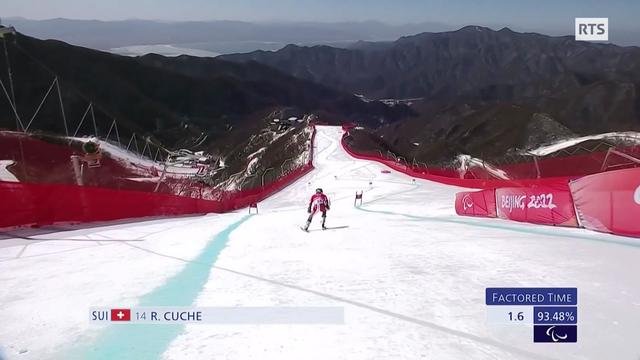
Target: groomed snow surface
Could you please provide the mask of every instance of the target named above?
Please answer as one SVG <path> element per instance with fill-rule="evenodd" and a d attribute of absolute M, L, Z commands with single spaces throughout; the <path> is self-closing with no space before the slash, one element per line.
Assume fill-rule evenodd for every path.
<path fill-rule="evenodd" d="M 489 219 L 456 217 L 452 200 L 459 188 L 413 179 L 399 173 L 382 174 L 383 165 L 351 158 L 340 148 L 340 127 L 317 127 L 315 170 L 259 205 L 260 214 L 248 217 L 246 209 L 235 213 L 102 224 L 77 228 L 58 226 L 45 229 L 14 231 L 0 239 L 0 358 L 23 359 L 317 359 L 639 359 L 640 328 L 640 241 L 575 229 L 563 229 Z M 184 297 L 192 285 L 191 278 L 180 278 L 180 274 L 215 241 L 228 241 L 213 264 L 203 269 L 205 282 L 188 301 L 194 306 L 344 306 L 344 325 L 150 325 L 164 335 L 142 334 L 144 341 L 132 342 L 132 335 L 114 325 L 89 324 L 89 307 L 131 307 L 148 304 L 159 292 L 182 291 L 174 278 L 184 282 Z M 578 344 L 533 344 L 531 325 L 491 325 L 486 323 L 485 287 L 578 287 Z M 304 233 L 298 227 L 306 220 L 306 202 L 315 187 L 323 187 L 333 203 L 326 224 L 342 229 Z M 128 351 L 115 357 L 105 348 L 116 342 L 127 344 Z M 364 205 L 359 209 L 353 207 L 354 192 L 364 190 Z M 142 343 L 150 344 L 156 351 L 144 352 Z M 319 219 L 315 219 L 311 229 L 319 229 Z"/>

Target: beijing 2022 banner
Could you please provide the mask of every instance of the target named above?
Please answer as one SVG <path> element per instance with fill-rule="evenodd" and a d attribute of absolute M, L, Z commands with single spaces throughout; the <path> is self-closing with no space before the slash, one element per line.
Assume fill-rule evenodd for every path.
<path fill-rule="evenodd" d="M 573 227 L 577 226 L 577 220 L 573 204 L 571 193 L 566 190 L 562 190 L 552 187 L 541 186 L 532 188 L 502 188 L 496 189 L 496 197 L 497 213 L 499 218 L 517 221 L 541 224 L 567 226 Z"/>

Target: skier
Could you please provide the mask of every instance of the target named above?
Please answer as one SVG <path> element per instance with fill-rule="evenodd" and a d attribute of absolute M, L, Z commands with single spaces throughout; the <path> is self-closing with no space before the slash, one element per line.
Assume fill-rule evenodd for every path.
<path fill-rule="evenodd" d="M 305 227 L 303 227 L 303 231 L 307 231 L 312 221 L 313 217 L 318 211 L 322 212 L 322 229 L 325 230 L 326 228 L 325 223 L 326 217 L 326 213 L 330 208 L 330 202 L 327 196 L 323 192 L 322 188 L 317 188 L 315 194 L 311 197 L 308 208 L 308 213 L 310 214 L 307 220 Z"/>

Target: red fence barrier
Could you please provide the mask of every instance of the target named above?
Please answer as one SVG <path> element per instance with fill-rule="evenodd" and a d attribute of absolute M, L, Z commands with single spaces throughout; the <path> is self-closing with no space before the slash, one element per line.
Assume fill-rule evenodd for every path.
<path fill-rule="evenodd" d="M 552 187 L 537 187 L 535 188 L 500 188 L 496 189 L 496 201 L 498 217 L 510 220 L 540 224 L 577 227 L 577 222 L 576 216 L 571 195 L 569 191 Z"/>
<path fill-rule="evenodd" d="M 221 213 L 241 208 L 262 200 L 288 185 L 314 168 L 307 165 L 262 188 L 233 193 L 221 200 L 208 200 L 157 193 L 122 190 L 61 184 L 34 184 L 10 182 L 0 182 L 0 228 L 28 225 L 46 225 L 56 223 L 77 223 L 154 216 L 182 215 L 214 212 Z"/>
<path fill-rule="evenodd" d="M 539 158 L 536 162 L 532 156 L 531 161 L 527 162 L 500 165 L 499 169 L 509 176 L 510 180 L 501 180 L 492 175 L 488 168 L 474 164 L 469 165 L 462 177 L 457 169 L 447 168 L 428 168 L 414 166 L 401 162 L 388 159 L 378 154 L 369 154 L 357 153 L 348 146 L 345 139 L 352 127 L 348 125 L 343 125 L 344 134 L 342 144 L 345 150 L 354 157 L 381 162 L 388 166 L 412 176 L 423 178 L 451 185 L 479 188 L 493 188 L 503 186 L 529 186 L 535 184 L 544 185 L 546 179 L 559 179 L 566 181 L 583 176 L 603 172 L 603 165 L 605 170 L 640 167 L 639 164 L 617 154 L 606 151 L 601 151 L 555 158 Z M 640 145 L 618 147 L 622 152 L 636 157 L 640 156 Z"/>
<path fill-rule="evenodd" d="M 149 216 L 173 215 L 193 213 L 223 212 L 223 204 L 219 201 L 208 201 L 185 197 L 180 197 L 164 194 L 90 187 L 60 184 L 33 184 L 0 182 L 0 196 L 3 200 L 0 204 L 0 228 L 25 225 L 46 225 L 60 222 L 67 223 L 102 221 Z"/>
<path fill-rule="evenodd" d="M 497 217 L 495 190 L 493 189 L 487 189 L 485 190 L 470 192 L 460 192 L 456 194 L 455 205 L 455 210 L 458 215 L 485 217 Z"/>
<path fill-rule="evenodd" d="M 408 166 L 403 163 L 384 158 L 379 155 L 361 154 L 354 151 L 346 144 L 345 136 L 349 133 L 345 133 L 341 141 L 342 146 L 345 151 L 354 158 L 379 162 L 395 170 L 406 174 L 413 177 L 424 179 L 450 185 L 469 188 L 488 189 L 492 189 L 500 187 L 525 187 L 548 186 L 556 187 L 563 186 L 568 189 L 567 183 L 570 179 L 576 177 L 558 177 L 538 179 L 517 179 L 511 180 L 489 179 L 461 179 L 458 177 L 450 177 L 452 174 L 447 173 L 448 176 L 434 175 L 434 169 L 427 169 L 415 168 Z"/>
<path fill-rule="evenodd" d="M 570 186 L 581 225 L 588 229 L 628 236 L 640 237 L 640 168 L 635 168 L 608 172 L 587 176 L 571 182 Z"/>
<path fill-rule="evenodd" d="M 551 158 L 541 158 L 538 162 L 538 166 L 541 176 L 546 177 L 575 176 L 583 176 L 602 172 L 603 163 L 609 168 L 623 168 L 636 167 L 639 165 L 617 155 L 611 155 L 607 157 L 607 151 L 598 151 L 590 153 Z M 504 165 L 500 167 L 513 177 L 524 178 L 535 178 L 537 174 L 534 161 Z M 627 146 L 618 149 L 630 154 L 640 154 L 640 146 Z"/>
<path fill-rule="evenodd" d="M 65 184 L 42 184 L 7 182 L 0 181 L 0 228 L 28 225 L 46 225 L 56 223 L 77 223 L 154 216 L 182 215 L 214 212 L 221 213 L 245 207 L 262 200 L 289 185 L 313 169 L 313 142 L 315 138 L 315 127 L 311 137 L 310 160 L 303 166 L 262 187 L 240 191 L 224 193 L 220 200 L 209 200 L 151 192 L 135 191 Z"/>

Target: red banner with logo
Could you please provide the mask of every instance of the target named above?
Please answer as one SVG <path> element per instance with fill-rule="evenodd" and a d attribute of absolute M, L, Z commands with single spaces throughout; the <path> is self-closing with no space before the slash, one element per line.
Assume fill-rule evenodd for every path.
<path fill-rule="evenodd" d="M 472 192 L 460 192 L 456 194 L 455 205 L 457 215 L 484 217 L 497 217 L 495 190 L 491 189 Z"/>
<path fill-rule="evenodd" d="M 570 191 L 552 187 L 540 186 L 532 188 L 500 188 L 496 189 L 496 197 L 497 213 L 498 217 L 510 220 L 540 224 L 577 227 L 577 220 Z"/>
<path fill-rule="evenodd" d="M 571 182 L 570 186 L 581 225 L 588 229 L 628 236 L 640 237 L 640 168 L 629 169 L 613 171 L 587 176 Z"/>

